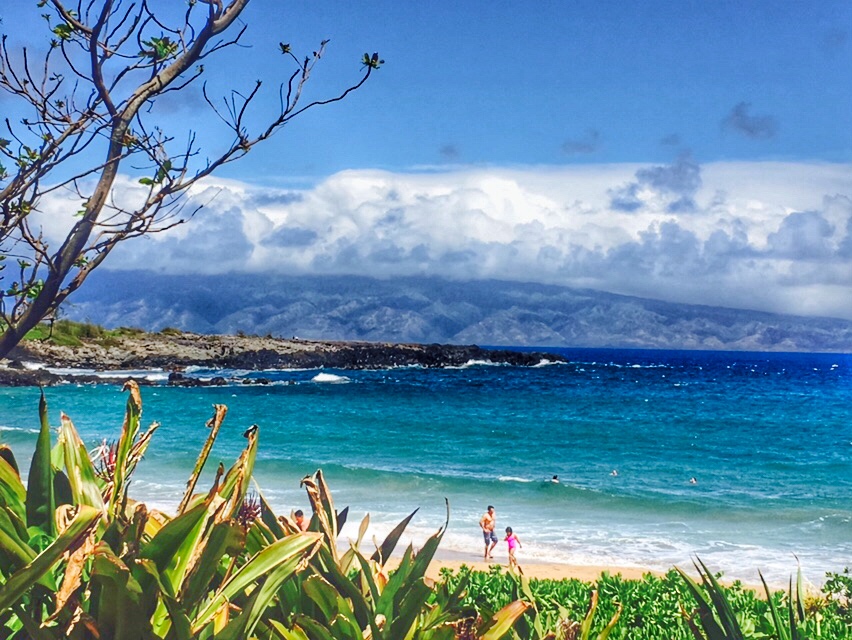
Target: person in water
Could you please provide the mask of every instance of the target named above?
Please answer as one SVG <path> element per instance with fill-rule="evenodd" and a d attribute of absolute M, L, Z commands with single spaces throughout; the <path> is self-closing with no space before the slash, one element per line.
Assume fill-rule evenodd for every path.
<path fill-rule="evenodd" d="M 308 529 L 309 523 L 305 517 L 303 510 L 297 510 L 294 514 L 294 519 L 295 523 L 301 531 L 305 531 Z"/>
<path fill-rule="evenodd" d="M 558 484 L 560 482 L 557 475 L 553 475 L 551 480 L 550 481 L 551 483 Z"/>
<path fill-rule="evenodd" d="M 498 539 L 494 531 L 496 523 L 496 518 L 493 505 L 489 505 L 486 512 L 482 517 L 479 523 L 483 533 L 485 547 L 484 560 L 493 559 L 492 553 L 497 543 Z"/>
<path fill-rule="evenodd" d="M 508 546 L 509 564 L 509 568 L 515 570 L 519 573 L 523 573 L 517 561 L 516 552 L 517 548 L 523 547 L 518 537 L 513 533 L 513 529 L 511 527 L 507 527 L 505 540 L 507 541 Z"/>

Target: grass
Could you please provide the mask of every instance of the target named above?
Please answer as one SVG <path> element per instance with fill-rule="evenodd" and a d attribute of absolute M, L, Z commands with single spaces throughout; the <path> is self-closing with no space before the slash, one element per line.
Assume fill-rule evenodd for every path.
<path fill-rule="evenodd" d="M 76 322 L 68 320 L 59 320 L 53 323 L 52 330 L 49 323 L 42 323 L 26 334 L 23 341 L 40 341 L 61 346 L 80 346 L 86 341 L 91 341 L 104 346 L 110 346 L 116 344 L 118 339 L 122 337 L 143 335 L 145 332 L 141 329 L 129 327 L 120 327 L 116 329 L 107 329 L 97 324 Z"/>

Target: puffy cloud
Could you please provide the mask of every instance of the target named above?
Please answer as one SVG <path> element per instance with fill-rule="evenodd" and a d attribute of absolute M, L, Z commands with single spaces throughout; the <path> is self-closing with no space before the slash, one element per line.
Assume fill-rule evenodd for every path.
<path fill-rule="evenodd" d="M 775 138 L 777 134 L 778 126 L 774 117 L 770 115 L 750 115 L 751 103 L 741 102 L 734 106 L 723 122 L 723 127 L 752 139 L 767 140 Z"/>
<path fill-rule="evenodd" d="M 819 212 L 793 212 L 782 221 L 777 232 L 769 234 L 767 241 L 769 253 L 778 257 L 797 260 L 829 259 L 832 254 L 831 241 L 834 235 L 834 228 L 829 223 Z"/>
<path fill-rule="evenodd" d="M 347 274 L 377 277 L 434 275 L 457 279 L 499 278 L 576 286 L 677 301 L 852 318 L 852 173 L 846 165 L 775 163 L 716 163 L 699 165 L 687 154 L 668 165 L 581 165 L 561 167 L 473 168 L 414 173 L 394 173 L 375 170 L 343 171 L 307 189 L 278 189 L 216 179 L 193 192 L 190 205 L 206 205 L 190 222 L 169 232 L 125 243 L 105 263 L 110 268 L 156 269 L 172 273 L 298 273 Z M 125 198 L 133 194 L 133 180 L 121 183 Z M 73 212 L 73 207 L 48 202 L 57 211 Z"/>
<path fill-rule="evenodd" d="M 627 212 L 633 212 L 645 207 L 664 207 L 666 211 L 673 213 L 686 213 L 696 208 L 693 197 L 702 184 L 700 166 L 692 160 L 690 153 L 683 153 L 673 164 L 665 166 L 644 167 L 635 172 L 635 181 L 611 191 L 610 206 L 614 209 Z"/>

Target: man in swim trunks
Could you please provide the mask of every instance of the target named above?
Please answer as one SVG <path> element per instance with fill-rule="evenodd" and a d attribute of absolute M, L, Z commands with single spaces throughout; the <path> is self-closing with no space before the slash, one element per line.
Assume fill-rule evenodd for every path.
<path fill-rule="evenodd" d="M 487 560 L 493 558 L 492 554 L 493 550 L 497 544 L 498 539 L 495 533 L 496 518 L 493 506 L 489 505 L 486 512 L 482 517 L 479 523 L 483 533 L 485 546 L 485 550 L 484 559 Z"/>

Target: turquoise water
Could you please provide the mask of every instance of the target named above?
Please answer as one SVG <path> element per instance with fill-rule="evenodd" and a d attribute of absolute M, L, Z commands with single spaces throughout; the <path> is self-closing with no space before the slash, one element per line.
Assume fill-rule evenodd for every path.
<path fill-rule="evenodd" d="M 378 536 L 415 508 L 421 508 L 409 532 L 415 544 L 444 523 L 446 496 L 452 513 L 443 548 L 474 560 L 482 554 L 478 520 L 488 503 L 496 507 L 499 530 L 511 525 L 524 542 L 523 559 L 580 564 L 636 566 L 665 570 L 675 564 L 687 567 L 694 555 L 732 578 L 756 581 L 759 567 L 769 579 L 784 583 L 799 559 L 806 577 L 819 584 L 826 573 L 852 564 L 852 435 L 849 398 L 852 390 L 852 358 L 840 355 L 583 350 L 560 350 L 571 364 L 521 368 L 474 364 L 459 369 L 427 370 L 414 368 L 356 372 L 307 370 L 264 372 L 276 385 L 189 389 L 143 387 L 144 421 L 163 423 L 132 484 L 131 495 L 168 510 L 176 505 L 204 437 L 213 402 L 227 404 L 230 410 L 213 456 L 229 464 L 244 446 L 243 432 L 251 423 L 260 425 L 261 445 L 255 476 L 266 498 L 281 512 L 308 506 L 298 480 L 321 466 L 340 506 L 349 505 L 353 516 L 344 533 L 354 535 L 362 514 L 371 513 L 371 528 Z M 53 424 L 65 410 L 89 445 L 118 436 L 125 399 L 116 387 L 67 385 L 46 390 Z M 12 445 L 24 464 L 34 443 L 38 392 L 33 389 L 0 389 L 0 439 Z M 193 371 L 202 377 L 223 372 Z M 502 543 L 496 559 L 506 559 Z M 546 481 L 558 473 L 558 486 Z"/>

